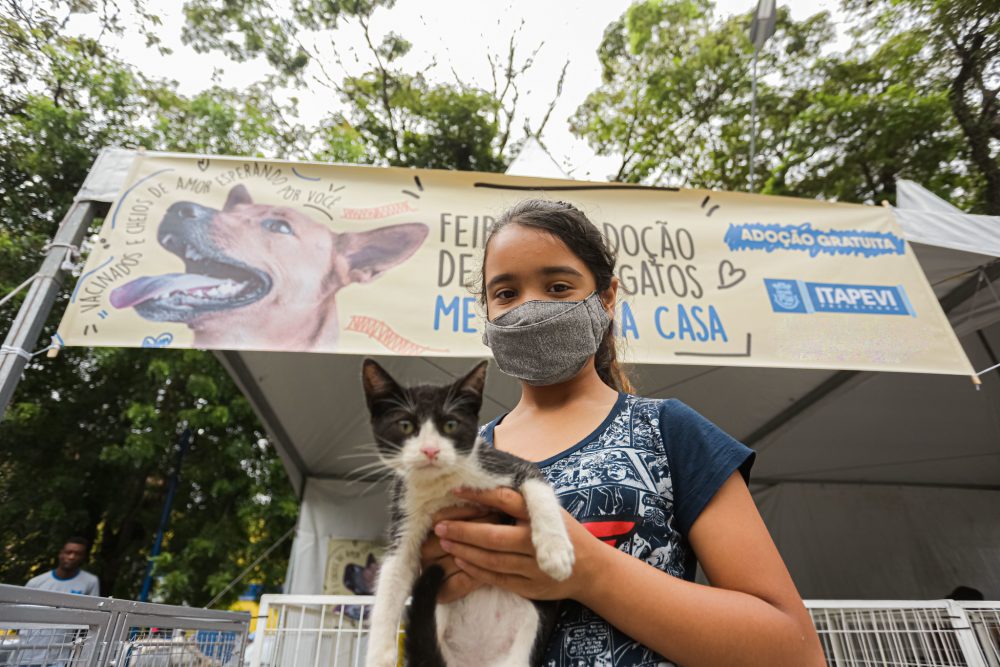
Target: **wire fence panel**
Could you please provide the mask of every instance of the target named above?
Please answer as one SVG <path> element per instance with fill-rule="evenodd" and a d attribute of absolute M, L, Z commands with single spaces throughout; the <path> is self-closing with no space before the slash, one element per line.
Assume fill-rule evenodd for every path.
<path fill-rule="evenodd" d="M 370 628 L 369 619 L 373 596 L 343 596 L 321 595 L 314 596 L 266 595 L 261 598 L 260 614 L 250 654 L 252 667 L 277 667 L 285 665 L 301 665 L 305 667 L 362 667 Z"/>
<path fill-rule="evenodd" d="M 989 667 L 1000 667 L 1000 606 L 988 606 L 984 603 L 960 603 L 960 607 L 964 609 L 983 654 L 985 664 Z"/>
<path fill-rule="evenodd" d="M 959 603 L 951 601 L 840 601 L 806 600 L 830 667 L 1000 667 L 1000 603 Z M 250 655 L 250 667 L 279 667 L 287 665 L 310 667 L 358 667 L 363 665 L 368 633 L 367 621 L 374 598 L 370 596 L 326 596 L 264 595 L 261 600 L 260 615 Z"/>
<path fill-rule="evenodd" d="M 806 601 L 830 667 L 987 667 L 1000 667 L 985 661 L 983 645 L 978 641 L 977 634 L 962 606 L 951 600 L 920 602 L 888 601 Z M 997 606 L 990 607 L 995 615 Z"/>
<path fill-rule="evenodd" d="M 32 590 L 21 587 L 0 585 L 0 667 L 241 667 L 244 663 L 250 617 L 246 613 L 228 612 Z"/>

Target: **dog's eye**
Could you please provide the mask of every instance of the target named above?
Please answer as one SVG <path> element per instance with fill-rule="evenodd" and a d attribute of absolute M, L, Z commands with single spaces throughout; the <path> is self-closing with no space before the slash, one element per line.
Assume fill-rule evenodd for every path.
<path fill-rule="evenodd" d="M 448 435 L 454 434 L 457 430 L 458 426 L 458 422 L 455 420 L 446 420 L 442 426 L 442 430 L 443 434 Z"/>
<path fill-rule="evenodd" d="M 397 426 L 404 435 L 409 435 L 415 432 L 415 426 L 413 422 L 405 419 L 397 422 Z"/>
<path fill-rule="evenodd" d="M 293 232 L 289 224 L 283 220 L 277 219 L 266 219 L 261 222 L 263 228 L 270 232 L 282 234 L 293 235 Z"/>

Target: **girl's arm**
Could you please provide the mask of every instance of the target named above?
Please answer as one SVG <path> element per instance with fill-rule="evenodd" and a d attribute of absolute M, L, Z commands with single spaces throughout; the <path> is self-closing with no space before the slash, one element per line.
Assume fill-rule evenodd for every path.
<path fill-rule="evenodd" d="M 456 491 L 460 497 L 499 509 L 518 520 L 518 525 L 510 526 L 444 521 L 435 530 L 445 550 L 454 555 L 459 566 L 475 579 L 536 599 L 575 599 L 636 640 L 684 667 L 753 665 L 810 667 L 826 665 L 814 626 L 738 472 L 726 481 L 692 525 L 688 538 L 712 586 L 705 586 L 676 578 L 598 540 L 568 514 L 564 517 L 578 557 L 573 574 L 566 582 L 556 582 L 537 569 L 523 498 L 511 488 L 480 492 Z"/>

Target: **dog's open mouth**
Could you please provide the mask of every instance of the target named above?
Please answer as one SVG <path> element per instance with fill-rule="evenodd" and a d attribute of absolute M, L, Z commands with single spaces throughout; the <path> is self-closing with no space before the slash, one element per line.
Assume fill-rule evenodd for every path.
<path fill-rule="evenodd" d="M 110 292 L 110 303 L 117 308 L 134 307 L 139 315 L 147 319 L 163 321 L 188 321 L 207 311 L 214 311 L 241 307 L 257 301 L 271 290 L 271 279 L 265 272 L 255 269 L 227 256 L 205 257 L 189 245 L 185 249 L 186 272 L 138 278 Z"/>

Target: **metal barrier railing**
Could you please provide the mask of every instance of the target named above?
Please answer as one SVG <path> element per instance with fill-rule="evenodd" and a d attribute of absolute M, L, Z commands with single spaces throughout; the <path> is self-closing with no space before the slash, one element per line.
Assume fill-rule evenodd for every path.
<path fill-rule="evenodd" d="M 374 596 L 334 595 L 263 595 L 261 600 L 257 626 L 250 651 L 250 665 L 257 667 L 277 667 L 287 665 L 310 667 L 359 667 L 363 665 L 369 627 L 370 610 L 374 600 Z"/>
<path fill-rule="evenodd" d="M 830 667 L 1000 667 L 1000 603 L 996 602 L 806 600 L 806 604 L 818 633 Z M 367 621 L 374 598 L 370 596 L 336 596 L 264 595 L 261 600 L 259 621 L 250 653 L 250 667 L 279 667 L 290 665 L 309 667 L 359 667 L 363 665 L 368 631 Z"/>
<path fill-rule="evenodd" d="M 969 619 L 973 631 L 982 650 L 985 663 L 988 667 L 1000 667 L 1000 606 L 983 603 L 961 603 Z"/>
<path fill-rule="evenodd" d="M 236 667 L 243 665 L 250 619 L 249 614 L 42 591 L 15 586 L 0 585 L 0 667 L 37 665 L 67 667 Z"/>

